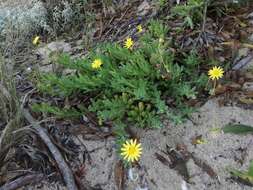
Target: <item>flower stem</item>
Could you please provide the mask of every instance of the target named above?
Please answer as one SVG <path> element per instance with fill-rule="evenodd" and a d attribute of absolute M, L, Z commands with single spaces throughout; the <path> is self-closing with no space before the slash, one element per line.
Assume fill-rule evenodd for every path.
<path fill-rule="evenodd" d="M 215 96 L 215 91 L 217 82 L 216 78 L 214 81 L 213 92 Z"/>

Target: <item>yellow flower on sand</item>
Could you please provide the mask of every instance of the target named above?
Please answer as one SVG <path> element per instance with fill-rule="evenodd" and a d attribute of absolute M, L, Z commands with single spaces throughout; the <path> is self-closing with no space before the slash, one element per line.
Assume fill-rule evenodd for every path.
<path fill-rule="evenodd" d="M 131 140 L 127 140 L 122 146 L 121 151 L 121 156 L 123 156 L 123 157 L 126 161 L 131 162 L 138 161 L 142 153 L 142 151 L 141 144 L 136 142 L 138 141 L 137 140 L 129 139 Z"/>
<path fill-rule="evenodd" d="M 101 59 L 95 59 L 92 63 L 92 65 L 91 65 L 93 69 L 99 69 L 103 63 Z"/>
<path fill-rule="evenodd" d="M 33 45 L 38 45 L 40 40 L 40 37 L 39 36 L 35 36 L 33 39 L 33 42 L 32 40 Z"/>
<path fill-rule="evenodd" d="M 137 28 L 138 33 L 141 33 L 143 31 L 142 26 L 143 25 L 138 25 Z"/>
<path fill-rule="evenodd" d="M 125 40 L 124 45 L 124 47 L 128 49 L 132 49 L 132 48 L 134 44 L 133 40 L 131 40 L 133 39 L 129 37 Z"/>
<path fill-rule="evenodd" d="M 212 80 L 214 80 L 219 79 L 223 77 L 224 72 L 223 68 L 215 66 L 213 68 L 208 71 L 209 78 Z"/>

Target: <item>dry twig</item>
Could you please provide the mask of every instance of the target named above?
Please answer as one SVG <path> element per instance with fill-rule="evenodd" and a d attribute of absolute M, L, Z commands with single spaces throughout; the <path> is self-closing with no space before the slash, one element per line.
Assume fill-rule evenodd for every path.
<path fill-rule="evenodd" d="M 77 186 L 76 186 L 73 174 L 71 170 L 64 160 L 60 152 L 50 139 L 49 135 L 48 135 L 46 130 L 39 125 L 31 115 L 27 109 L 23 109 L 23 114 L 27 121 L 31 124 L 38 134 L 45 144 L 46 144 L 57 163 L 61 172 L 68 189 L 71 190 L 78 190 Z"/>
<path fill-rule="evenodd" d="M 20 177 L 17 179 L 0 187 L 0 190 L 14 190 L 29 184 L 34 183 L 41 181 L 44 177 L 44 175 L 42 174 L 31 174 L 29 175 L 28 175 Z"/>

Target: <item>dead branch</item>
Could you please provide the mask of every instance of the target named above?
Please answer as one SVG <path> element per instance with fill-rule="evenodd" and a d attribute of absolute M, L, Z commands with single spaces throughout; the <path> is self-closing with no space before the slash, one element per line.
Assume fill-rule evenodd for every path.
<path fill-rule="evenodd" d="M 46 144 L 57 163 L 68 189 L 71 190 L 78 190 L 77 186 L 76 186 L 73 174 L 71 170 L 64 160 L 64 159 L 60 152 L 50 139 L 48 134 L 46 130 L 39 125 L 32 116 L 27 109 L 23 109 L 23 114 L 27 121 L 31 124 L 38 134 L 45 144 Z"/>
<path fill-rule="evenodd" d="M 0 187 L 0 190 L 14 190 L 24 186 L 32 183 L 36 183 L 40 181 L 44 178 L 44 175 L 42 174 L 32 174 L 28 175 L 20 177 L 17 179 Z"/>

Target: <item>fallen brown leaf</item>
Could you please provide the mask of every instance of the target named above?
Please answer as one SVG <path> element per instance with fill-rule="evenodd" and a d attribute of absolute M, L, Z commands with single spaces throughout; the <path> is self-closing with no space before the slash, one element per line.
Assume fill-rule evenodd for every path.
<path fill-rule="evenodd" d="M 243 97 L 239 98 L 239 101 L 244 104 L 249 104 L 247 105 L 252 104 L 253 104 L 253 98 L 248 98 Z"/>
<path fill-rule="evenodd" d="M 167 166 L 171 167 L 171 163 L 172 165 L 171 161 L 170 161 L 166 158 L 160 154 L 159 153 L 155 153 L 156 158 L 162 163 Z"/>
<path fill-rule="evenodd" d="M 192 158 L 195 164 L 198 166 L 212 178 L 217 179 L 218 179 L 218 176 L 214 171 L 211 166 L 210 166 L 204 161 L 197 157 L 193 154 L 192 153 Z"/>

